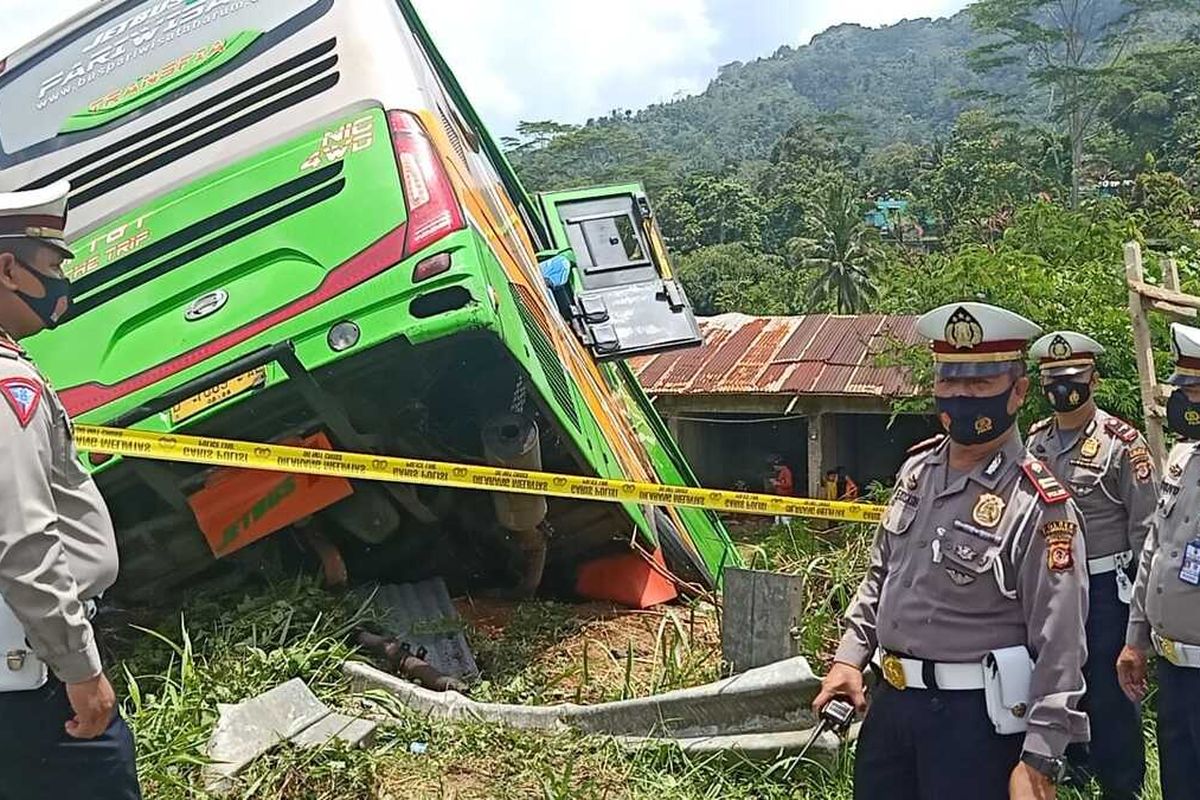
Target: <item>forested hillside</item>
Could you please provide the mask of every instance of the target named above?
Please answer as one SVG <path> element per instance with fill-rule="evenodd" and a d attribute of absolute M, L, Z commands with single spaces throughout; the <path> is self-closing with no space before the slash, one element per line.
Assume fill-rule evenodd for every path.
<path fill-rule="evenodd" d="M 523 178 L 536 190 L 639 180 L 647 186 L 688 292 L 700 313 L 922 312 L 938 301 L 972 297 L 1002 302 L 1047 326 L 1086 330 L 1109 346 L 1108 380 L 1101 396 L 1116 410 L 1136 417 L 1138 402 L 1121 259 L 1122 242 L 1137 238 L 1158 254 L 1179 259 L 1186 285 L 1200 290 L 1200 4 L 1193 0 L 979 0 L 952 19 L 908 21 L 876 31 L 848 24 L 825 32 L 803 47 L 784 46 L 768 58 L 723 66 L 704 94 L 638 111 L 619 111 L 577 127 L 553 121 L 527 122 L 506 145 Z M 895 201 L 870 223 L 865 216 L 884 198 Z M 921 354 L 904 354 L 920 367 Z"/>

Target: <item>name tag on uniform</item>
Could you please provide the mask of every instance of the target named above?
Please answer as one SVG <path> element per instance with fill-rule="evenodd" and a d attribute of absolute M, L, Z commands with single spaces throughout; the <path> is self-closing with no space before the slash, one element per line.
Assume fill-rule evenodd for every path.
<path fill-rule="evenodd" d="M 1186 545 L 1182 564 L 1179 575 L 1180 580 L 1190 585 L 1200 586 L 1200 540 L 1195 540 Z"/>

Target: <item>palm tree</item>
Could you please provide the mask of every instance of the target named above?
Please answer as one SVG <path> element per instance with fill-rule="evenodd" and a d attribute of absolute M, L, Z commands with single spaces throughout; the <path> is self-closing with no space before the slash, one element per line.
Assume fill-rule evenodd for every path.
<path fill-rule="evenodd" d="M 819 307 L 832 303 L 838 314 L 853 314 L 867 311 L 879 295 L 873 280 L 878 261 L 882 253 L 878 231 L 866 223 L 861 212 L 861 202 L 851 187 L 841 181 L 829 185 L 819 194 L 810 211 L 811 237 L 793 240 L 792 248 L 802 267 L 817 272 L 809 288 L 814 305 Z"/>

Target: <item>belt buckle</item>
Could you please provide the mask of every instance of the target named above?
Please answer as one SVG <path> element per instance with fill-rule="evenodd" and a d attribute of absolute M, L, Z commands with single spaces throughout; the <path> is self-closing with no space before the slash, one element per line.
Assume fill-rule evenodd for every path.
<path fill-rule="evenodd" d="M 904 669 L 903 664 L 900 658 L 891 654 L 885 654 L 881 660 L 881 665 L 884 678 L 888 684 L 897 690 L 904 690 L 908 687 Z"/>
<path fill-rule="evenodd" d="M 1182 661 L 1181 653 L 1177 643 L 1172 640 L 1160 636 L 1159 639 L 1161 654 L 1168 662 L 1175 666 L 1183 666 Z"/>

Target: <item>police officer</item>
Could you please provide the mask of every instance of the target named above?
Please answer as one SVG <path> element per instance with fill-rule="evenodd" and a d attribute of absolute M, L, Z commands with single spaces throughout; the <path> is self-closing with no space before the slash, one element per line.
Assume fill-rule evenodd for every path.
<path fill-rule="evenodd" d="M 1087 716 L 1076 709 L 1083 694 L 1084 632 L 1087 602 L 1086 555 L 1076 506 L 1048 468 L 1026 452 L 1014 420 L 1030 386 L 1024 363 L 1026 345 L 1041 330 L 1024 318 L 994 306 L 965 302 L 941 307 L 919 318 L 918 331 L 933 340 L 936 409 L 948 435 L 917 446 L 902 467 L 873 544 L 868 572 L 847 615 L 847 628 L 813 708 L 818 709 L 833 696 L 846 696 L 865 711 L 863 670 L 875 652 L 885 680 L 871 704 L 858 740 L 854 796 L 860 800 L 1052 798 L 1065 769 L 1064 753 L 1070 742 L 1087 740 Z"/>
<path fill-rule="evenodd" d="M 1157 479 L 1150 451 L 1137 428 L 1097 407 L 1094 396 L 1099 380 L 1095 359 L 1105 351 L 1095 340 L 1078 332 L 1060 331 L 1041 337 L 1030 350 L 1039 367 L 1041 388 L 1056 413 L 1031 427 L 1029 449 L 1070 489 L 1083 517 L 1090 581 L 1087 628 L 1088 660 L 1084 670 L 1087 693 L 1080 706 L 1090 717 L 1091 745 L 1071 747 L 1068 758 L 1083 774 L 1095 774 L 1107 800 L 1133 800 L 1141 793 L 1145 772 L 1144 745 L 1139 708 L 1125 696 L 1117 679 L 1115 663 L 1124 643 L 1137 558 L 1146 538 L 1157 497 Z"/>
<path fill-rule="evenodd" d="M 40 800 L 63 797 L 127 800 L 140 798 L 131 732 L 116 712 L 114 692 L 105 675 L 89 617 L 96 597 L 114 582 L 117 572 L 117 552 L 111 519 L 96 486 L 78 461 L 67 416 L 57 397 L 16 341 L 56 326 L 69 308 L 69 291 L 60 263 L 71 256 L 63 237 L 69 186 L 62 183 L 37 191 L 0 194 L 0 482 L 5 494 L 0 506 L 0 721 L 0 798 L 7 800 Z"/>
<path fill-rule="evenodd" d="M 1146 694 L 1147 656 L 1152 648 L 1158 655 L 1158 739 L 1163 800 L 1200 799 L 1200 523 L 1200 458 L 1196 458 L 1200 439 L 1200 329 L 1175 324 L 1171 326 L 1172 347 L 1177 363 L 1169 382 L 1177 386 L 1167 404 L 1168 426 L 1185 441 L 1174 446 L 1167 460 L 1154 518 L 1140 558 L 1124 648 L 1116 665 L 1122 688 L 1133 702 L 1140 701 Z"/>

